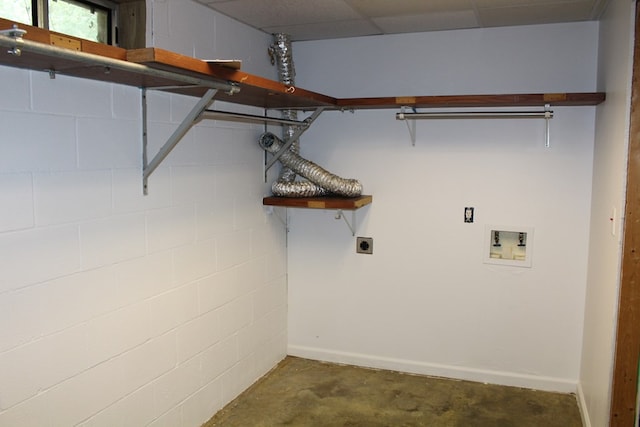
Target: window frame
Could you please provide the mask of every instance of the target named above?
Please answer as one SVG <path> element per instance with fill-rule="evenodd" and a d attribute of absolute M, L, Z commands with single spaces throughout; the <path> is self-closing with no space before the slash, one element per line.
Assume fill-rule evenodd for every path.
<path fill-rule="evenodd" d="M 108 12 L 107 27 L 107 37 L 108 41 L 105 44 L 116 46 L 118 45 L 118 9 L 119 5 L 117 2 L 109 0 L 74 0 L 72 1 L 97 8 Z M 49 30 L 49 0 L 31 0 L 32 6 L 32 25 Z"/>

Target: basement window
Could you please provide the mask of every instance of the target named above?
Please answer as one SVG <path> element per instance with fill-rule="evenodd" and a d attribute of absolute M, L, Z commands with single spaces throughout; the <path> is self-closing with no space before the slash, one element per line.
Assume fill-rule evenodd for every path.
<path fill-rule="evenodd" d="M 114 44 L 113 35 L 113 22 L 117 9 L 115 5 L 104 2 L 94 2 L 75 0 L 48 0 L 48 27 L 50 30 L 101 43 L 110 44 Z"/>
<path fill-rule="evenodd" d="M 116 24 L 118 13 L 118 4 L 109 0 L 15 0 L 0 2 L 0 16 L 7 19 L 92 41 L 107 44 L 117 44 L 116 35 Z"/>

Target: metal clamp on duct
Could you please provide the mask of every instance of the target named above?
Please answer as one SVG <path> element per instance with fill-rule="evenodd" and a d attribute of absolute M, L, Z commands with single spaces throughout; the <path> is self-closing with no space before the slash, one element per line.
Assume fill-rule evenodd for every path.
<path fill-rule="evenodd" d="M 323 190 L 321 195 L 332 194 L 348 197 L 356 197 L 362 195 L 362 185 L 357 179 L 345 179 L 329 172 L 318 165 L 290 151 L 286 151 L 280 156 L 279 160 L 284 166 L 310 181 L 310 182 L 301 181 L 288 183 L 301 188 L 295 190 L 295 194 L 284 194 L 293 189 L 276 181 L 272 187 L 274 194 L 279 196 L 298 197 L 311 197 L 311 195 L 301 194 L 308 190 L 316 195 L 318 190 Z M 259 140 L 260 146 L 265 150 L 273 154 L 279 151 L 284 144 L 279 138 L 270 132 L 263 133 Z"/>

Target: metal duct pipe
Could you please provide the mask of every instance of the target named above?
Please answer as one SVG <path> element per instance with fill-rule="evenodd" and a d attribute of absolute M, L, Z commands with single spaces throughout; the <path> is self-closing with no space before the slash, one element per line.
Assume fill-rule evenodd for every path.
<path fill-rule="evenodd" d="M 280 157 L 280 162 L 298 174 L 330 193 L 347 197 L 356 197 L 362 195 L 362 185 L 358 180 L 342 178 L 329 172 L 318 165 L 290 151 L 285 151 Z M 265 132 L 259 139 L 259 143 L 262 148 L 271 153 L 275 153 L 281 149 L 284 143 L 275 135 L 269 132 Z M 299 197 L 310 197 L 304 195 Z"/>
<path fill-rule="evenodd" d="M 274 41 L 268 51 L 272 65 L 277 64 L 278 74 L 280 82 L 288 86 L 295 86 L 295 70 L 293 60 L 291 40 L 289 34 L 279 33 L 273 34 Z M 283 167 L 279 176 L 278 181 L 290 183 L 295 181 L 296 174 L 289 168 Z M 285 125 L 283 128 L 283 139 L 288 140 L 294 136 L 296 128 L 292 126 Z M 282 110 L 282 118 L 288 120 L 298 120 L 298 115 L 296 110 Z M 289 151 L 299 154 L 300 151 L 299 140 L 296 139 L 289 147 Z"/>
<path fill-rule="evenodd" d="M 278 33 L 273 34 L 274 42 L 269 48 L 268 52 L 271 58 L 272 65 L 277 64 L 278 71 L 280 82 L 291 87 L 295 84 L 295 72 L 292 55 L 292 48 L 289 34 Z"/>
<path fill-rule="evenodd" d="M 332 193 L 348 196 L 357 196 L 361 194 L 362 188 L 361 184 L 354 180 L 346 180 L 330 173 L 309 161 L 299 157 L 300 148 L 299 141 L 297 137 L 279 159 L 283 166 L 277 181 L 272 184 L 272 191 L 274 195 L 284 197 L 309 197 L 322 196 Z M 295 86 L 295 73 L 290 35 L 281 33 L 273 34 L 274 40 L 268 51 L 273 65 L 277 63 L 280 82 L 288 86 Z M 282 141 L 272 134 L 267 134 L 273 136 L 273 140 L 263 135 L 260 139 L 260 143 L 266 151 L 273 153 L 278 152 L 283 145 Z M 286 124 L 283 128 L 283 138 L 288 141 L 295 137 L 298 126 Z M 282 110 L 282 119 L 297 121 L 299 116 L 296 110 Z M 296 181 L 296 173 L 310 180 L 308 181 Z M 262 143 L 263 137 L 268 147 Z"/>

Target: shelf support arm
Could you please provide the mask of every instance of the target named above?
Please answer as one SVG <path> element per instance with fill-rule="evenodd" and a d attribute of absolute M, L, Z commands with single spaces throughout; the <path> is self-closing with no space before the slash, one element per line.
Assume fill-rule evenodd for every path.
<path fill-rule="evenodd" d="M 553 112 L 550 109 L 550 104 L 545 104 L 545 148 L 549 148 L 550 146 L 550 120 L 553 116 Z"/>
<path fill-rule="evenodd" d="M 208 108 L 218 90 L 213 88 L 208 90 L 187 115 L 182 122 L 157 153 L 150 163 L 146 164 L 147 150 L 147 145 L 143 142 L 143 194 L 148 195 L 148 178 L 175 147 L 181 139 L 199 119 L 203 111 Z M 143 141 L 146 139 L 146 124 L 143 127 Z M 143 106 L 143 112 L 146 117 L 146 107 L 147 106 Z M 146 104 L 146 96 L 143 95 L 143 104 Z M 146 118 L 143 118 L 146 123 Z"/>
<path fill-rule="evenodd" d="M 303 121 L 304 126 L 298 127 L 294 134 L 286 141 L 281 150 L 274 154 L 274 155 L 267 163 L 265 167 L 265 173 L 275 164 L 283 153 L 287 151 L 292 144 L 303 134 L 318 117 L 324 111 L 325 107 L 318 107 L 308 118 Z"/>
<path fill-rule="evenodd" d="M 410 135 L 411 143 L 412 141 L 412 146 L 415 146 L 416 142 L 416 121 L 414 120 L 404 120 L 405 119 L 405 107 L 401 107 L 401 111 L 398 115 L 398 119 L 400 119 L 405 121 L 406 124 Z M 415 107 L 411 109 L 415 113 L 417 112 L 416 111 Z"/>
<path fill-rule="evenodd" d="M 356 215 L 355 210 L 351 211 L 352 215 L 352 219 L 351 223 L 349 222 L 344 214 L 343 210 L 339 209 L 335 215 L 335 219 L 338 220 L 342 218 L 352 233 L 352 236 L 355 236 L 356 232 Z"/>

